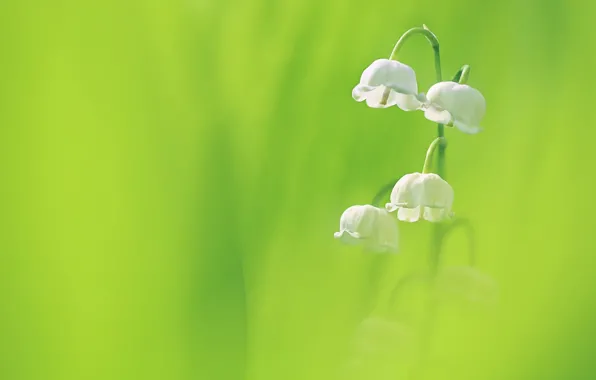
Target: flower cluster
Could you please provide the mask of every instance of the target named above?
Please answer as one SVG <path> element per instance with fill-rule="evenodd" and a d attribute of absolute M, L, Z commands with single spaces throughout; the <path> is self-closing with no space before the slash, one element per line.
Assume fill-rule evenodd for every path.
<path fill-rule="evenodd" d="M 426 118 L 434 122 L 450 126 L 454 126 L 463 132 L 471 134 L 479 133 L 482 129 L 479 124 L 485 113 L 486 103 L 482 94 L 477 90 L 465 84 L 461 84 L 450 81 L 436 83 L 429 90 L 427 94 L 419 93 L 415 72 L 411 67 L 395 60 L 385 59 L 378 59 L 365 69 L 361 76 L 360 83 L 354 88 L 352 95 L 355 100 L 360 102 L 366 100 L 367 105 L 373 108 L 387 108 L 395 105 L 405 111 L 423 110 Z"/>
<path fill-rule="evenodd" d="M 453 188 L 441 177 L 445 150 L 444 126 L 456 128 L 464 133 L 475 134 L 481 131 L 480 123 L 485 113 L 486 103 L 482 94 L 465 83 L 469 73 L 469 66 L 462 67 L 453 81 L 441 81 L 440 62 L 438 43 L 434 35 L 425 27 L 412 29 L 404 34 L 397 44 L 389 59 L 377 59 L 363 71 L 359 82 L 352 91 L 352 97 L 359 102 L 365 101 L 368 106 L 374 108 L 387 108 L 395 106 L 405 111 L 423 111 L 425 118 L 439 124 L 438 136 L 429 147 L 422 173 L 412 173 L 404 175 L 395 184 L 384 210 L 375 205 L 362 205 L 349 207 L 342 215 L 340 221 L 340 230 L 334 236 L 346 244 L 361 244 L 372 251 L 393 252 L 397 250 L 397 225 L 389 213 L 397 212 L 397 220 L 405 222 L 414 222 L 424 220 L 435 223 L 451 219 L 454 196 Z M 427 93 L 419 93 L 416 74 L 412 68 L 394 58 L 404 41 L 417 32 L 425 35 L 435 50 L 436 65 L 439 82 L 431 86 Z M 439 161 L 437 173 L 432 172 L 434 150 L 439 149 Z"/>

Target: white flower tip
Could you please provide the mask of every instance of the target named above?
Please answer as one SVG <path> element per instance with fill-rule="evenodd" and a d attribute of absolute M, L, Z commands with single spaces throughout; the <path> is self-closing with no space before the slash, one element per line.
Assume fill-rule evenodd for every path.
<path fill-rule="evenodd" d="M 447 125 L 452 122 L 452 117 L 451 113 L 445 110 L 440 109 L 432 105 L 427 105 L 424 107 L 425 117 L 429 120 L 438 123 Z"/>
<path fill-rule="evenodd" d="M 352 94 L 353 99 L 357 101 L 357 102 L 361 102 L 365 100 L 366 98 L 366 93 L 371 91 L 375 89 L 375 87 L 368 86 L 361 84 L 359 84 L 354 87 Z"/>
<path fill-rule="evenodd" d="M 387 212 L 392 212 L 396 211 L 399 207 L 396 205 L 392 203 L 386 203 L 385 208 Z"/>
<path fill-rule="evenodd" d="M 472 127 L 466 130 L 460 129 L 463 132 L 469 134 L 477 134 L 483 131 L 483 128 L 479 127 Z"/>
<path fill-rule="evenodd" d="M 425 207 L 424 213 L 423 216 L 425 220 L 435 223 L 450 219 L 451 217 L 451 212 L 441 208 L 433 208 Z"/>
<path fill-rule="evenodd" d="M 456 128 L 463 132 L 467 134 L 477 134 L 483 131 L 483 128 L 482 128 L 478 126 L 472 126 L 464 123 L 457 120 L 456 119 L 454 123 L 453 124 Z"/>
<path fill-rule="evenodd" d="M 409 223 L 417 222 L 420 218 L 421 210 L 419 205 L 418 207 L 414 208 L 399 208 L 398 213 L 398 220 L 405 222 L 411 222 Z"/>
<path fill-rule="evenodd" d="M 360 239 L 361 239 L 361 235 L 358 233 L 345 230 L 342 230 L 342 231 L 334 233 L 334 238 L 335 238 L 341 241 L 342 243 L 350 245 L 354 245 L 358 244 Z"/>

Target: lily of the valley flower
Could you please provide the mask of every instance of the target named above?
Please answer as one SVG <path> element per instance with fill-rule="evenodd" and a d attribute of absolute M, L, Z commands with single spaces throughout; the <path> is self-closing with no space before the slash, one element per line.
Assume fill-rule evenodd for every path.
<path fill-rule="evenodd" d="M 467 85 L 448 81 L 437 83 L 430 88 L 426 96 L 427 101 L 422 107 L 425 112 L 425 117 L 430 120 L 439 123 L 451 126 L 452 125 L 465 133 L 474 134 L 480 132 L 482 129 L 479 124 L 485 113 L 486 107 L 486 102 L 482 94 L 477 90 Z"/>
<path fill-rule="evenodd" d="M 398 244 L 398 233 L 397 226 L 394 220 L 385 210 L 369 205 L 356 205 L 348 208 L 342 215 L 340 221 L 340 231 L 334 234 L 335 238 L 347 244 L 355 245 L 362 244 L 368 250 L 376 252 L 397 252 Z"/>
<path fill-rule="evenodd" d="M 396 105 L 403 110 L 408 111 L 413 111 L 420 108 L 421 103 L 418 99 L 418 89 L 415 72 L 412 68 L 396 60 L 382 59 L 378 59 L 371 64 L 362 74 L 359 84 L 353 89 L 352 96 L 357 101 L 361 101 L 366 100 L 368 106 L 375 108 L 385 108 Z"/>
<path fill-rule="evenodd" d="M 412 173 L 404 176 L 397 182 L 392 191 L 390 198 L 390 203 L 385 204 L 387 211 L 392 212 L 397 210 L 397 216 L 399 220 L 409 222 L 415 222 L 419 220 L 421 216 L 425 219 L 432 222 L 438 222 L 451 217 L 451 209 L 454 197 L 454 192 L 451 186 L 437 174 L 429 173 Z"/>

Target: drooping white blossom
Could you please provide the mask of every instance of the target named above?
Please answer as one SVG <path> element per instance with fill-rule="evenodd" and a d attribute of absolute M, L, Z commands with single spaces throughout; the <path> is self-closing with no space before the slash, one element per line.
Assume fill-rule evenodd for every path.
<path fill-rule="evenodd" d="M 454 197 L 454 193 L 452 187 L 438 175 L 433 173 L 412 173 L 404 176 L 397 182 L 392 191 L 390 198 L 390 203 L 386 203 L 386 209 L 390 212 L 397 211 L 397 218 L 402 221 L 411 222 L 416 222 L 422 217 L 427 220 L 433 222 L 439 222 L 451 217 L 451 209 Z"/>
<path fill-rule="evenodd" d="M 340 378 L 344 380 L 383 379 L 405 379 L 410 378 L 411 372 L 419 359 L 420 347 L 420 337 L 415 328 L 403 322 L 381 316 L 370 316 L 361 322 L 357 327 L 347 347 L 347 359 L 341 367 Z"/>
<path fill-rule="evenodd" d="M 498 302 L 499 294 L 498 284 L 495 280 L 486 274 L 468 266 L 453 266 L 440 270 L 435 282 L 438 295 L 444 298 L 461 303 L 474 304 L 487 307 L 493 306 Z"/>
<path fill-rule="evenodd" d="M 346 244 L 355 245 L 362 245 L 368 250 L 375 252 L 397 252 L 398 246 L 398 233 L 397 226 L 394 220 L 385 210 L 369 205 L 358 205 L 352 206 L 345 210 L 340 219 L 340 231 L 335 233 L 334 237 Z"/>
<path fill-rule="evenodd" d="M 486 110 L 486 102 L 482 94 L 477 90 L 465 84 L 460 84 L 449 81 L 435 83 L 429 90 L 426 96 L 426 102 L 422 107 L 425 113 L 425 117 L 430 120 L 439 123 L 455 127 L 464 132 L 470 134 L 475 134 L 481 131 L 480 122 L 484 115 Z"/>
<path fill-rule="evenodd" d="M 375 108 L 385 108 L 396 105 L 403 110 L 408 111 L 413 111 L 420 108 L 421 103 L 418 99 L 418 87 L 414 70 L 409 66 L 398 61 L 386 59 L 378 59 L 365 69 L 361 76 L 360 83 L 352 90 L 352 95 L 355 100 L 360 102 L 366 100 L 367 106 Z"/>

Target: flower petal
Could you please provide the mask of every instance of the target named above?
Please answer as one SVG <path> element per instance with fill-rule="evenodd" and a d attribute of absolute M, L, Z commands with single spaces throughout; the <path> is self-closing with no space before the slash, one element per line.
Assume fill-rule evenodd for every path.
<path fill-rule="evenodd" d="M 375 61 L 365 69 L 360 79 L 360 83 L 365 85 L 376 86 L 383 85 L 391 88 L 400 93 L 417 95 L 418 89 L 415 72 L 411 67 L 396 60 L 383 59 L 379 59 Z"/>
<path fill-rule="evenodd" d="M 420 201 L 423 193 L 423 188 L 421 182 L 418 180 L 424 175 L 420 173 L 411 173 L 405 175 L 398 180 L 393 189 L 390 196 L 390 203 L 394 205 L 395 207 L 389 206 L 385 206 L 388 211 L 394 211 L 396 207 L 399 207 L 413 208 L 420 205 Z"/>
<path fill-rule="evenodd" d="M 386 203 L 386 205 L 385 207 L 388 212 L 393 212 L 397 210 L 398 210 L 399 206 L 395 204 L 391 203 Z"/>
<path fill-rule="evenodd" d="M 422 105 L 415 95 L 409 95 L 397 93 L 395 91 L 391 91 L 390 98 L 390 102 L 397 105 L 401 109 L 405 111 L 414 111 L 419 109 Z"/>
<path fill-rule="evenodd" d="M 397 216 L 399 220 L 406 222 L 415 222 L 419 220 L 420 219 L 421 209 L 419 205 L 418 207 L 414 208 L 401 208 L 398 210 L 398 214 Z"/>
<path fill-rule="evenodd" d="M 391 93 L 392 91 L 384 86 L 379 86 L 372 91 L 367 92 L 365 96 L 367 105 L 372 108 L 387 108 L 391 106 L 395 105 L 395 97 L 391 97 Z M 387 97 L 385 104 L 381 104 L 381 102 L 386 95 Z M 386 91 L 389 91 L 389 94 L 386 94 Z"/>
<path fill-rule="evenodd" d="M 441 119 L 432 107 L 440 111 L 448 111 L 451 117 L 450 123 L 453 125 L 458 124 L 458 128 L 466 133 L 474 134 L 480 131 L 479 123 L 484 116 L 486 109 L 486 102 L 482 94 L 477 90 L 467 85 L 447 81 L 437 83 L 430 88 L 427 95 L 428 102 L 426 106 L 428 111 L 425 114 L 428 119 L 445 124 L 448 124 L 437 119 Z"/>
<path fill-rule="evenodd" d="M 353 245 L 361 243 L 375 234 L 377 220 L 379 216 L 379 208 L 369 205 L 354 205 L 345 210 L 341 216 L 340 221 L 339 232 L 334 233 L 334 237 L 344 243 Z"/>
<path fill-rule="evenodd" d="M 461 131 L 468 134 L 476 134 L 482 131 L 482 128 L 478 126 L 472 126 L 465 123 L 456 119 L 453 123 L 453 125 Z"/>
<path fill-rule="evenodd" d="M 449 217 L 449 213 L 446 209 L 440 208 L 435 208 L 425 207 L 423 216 L 425 220 L 432 222 L 439 222 L 444 220 L 448 218 Z"/>
<path fill-rule="evenodd" d="M 444 208 L 450 210 L 454 199 L 454 192 L 452 187 L 438 175 L 433 173 L 423 174 L 420 180 L 422 183 L 424 189 L 421 204 L 426 207 L 437 208 Z"/>
<path fill-rule="evenodd" d="M 452 115 L 447 111 L 434 106 L 435 105 L 428 105 L 424 108 L 425 116 L 426 118 L 431 121 L 442 124 L 449 124 L 452 120 Z"/>
<path fill-rule="evenodd" d="M 355 245 L 359 244 L 362 238 L 359 233 L 345 230 L 343 230 L 334 234 L 334 237 L 339 240 L 343 243 L 350 245 Z"/>
<path fill-rule="evenodd" d="M 353 89 L 352 94 L 353 99 L 359 102 L 360 102 L 366 99 L 366 95 L 370 92 L 375 90 L 377 86 L 370 86 L 362 84 L 359 84 Z"/>

